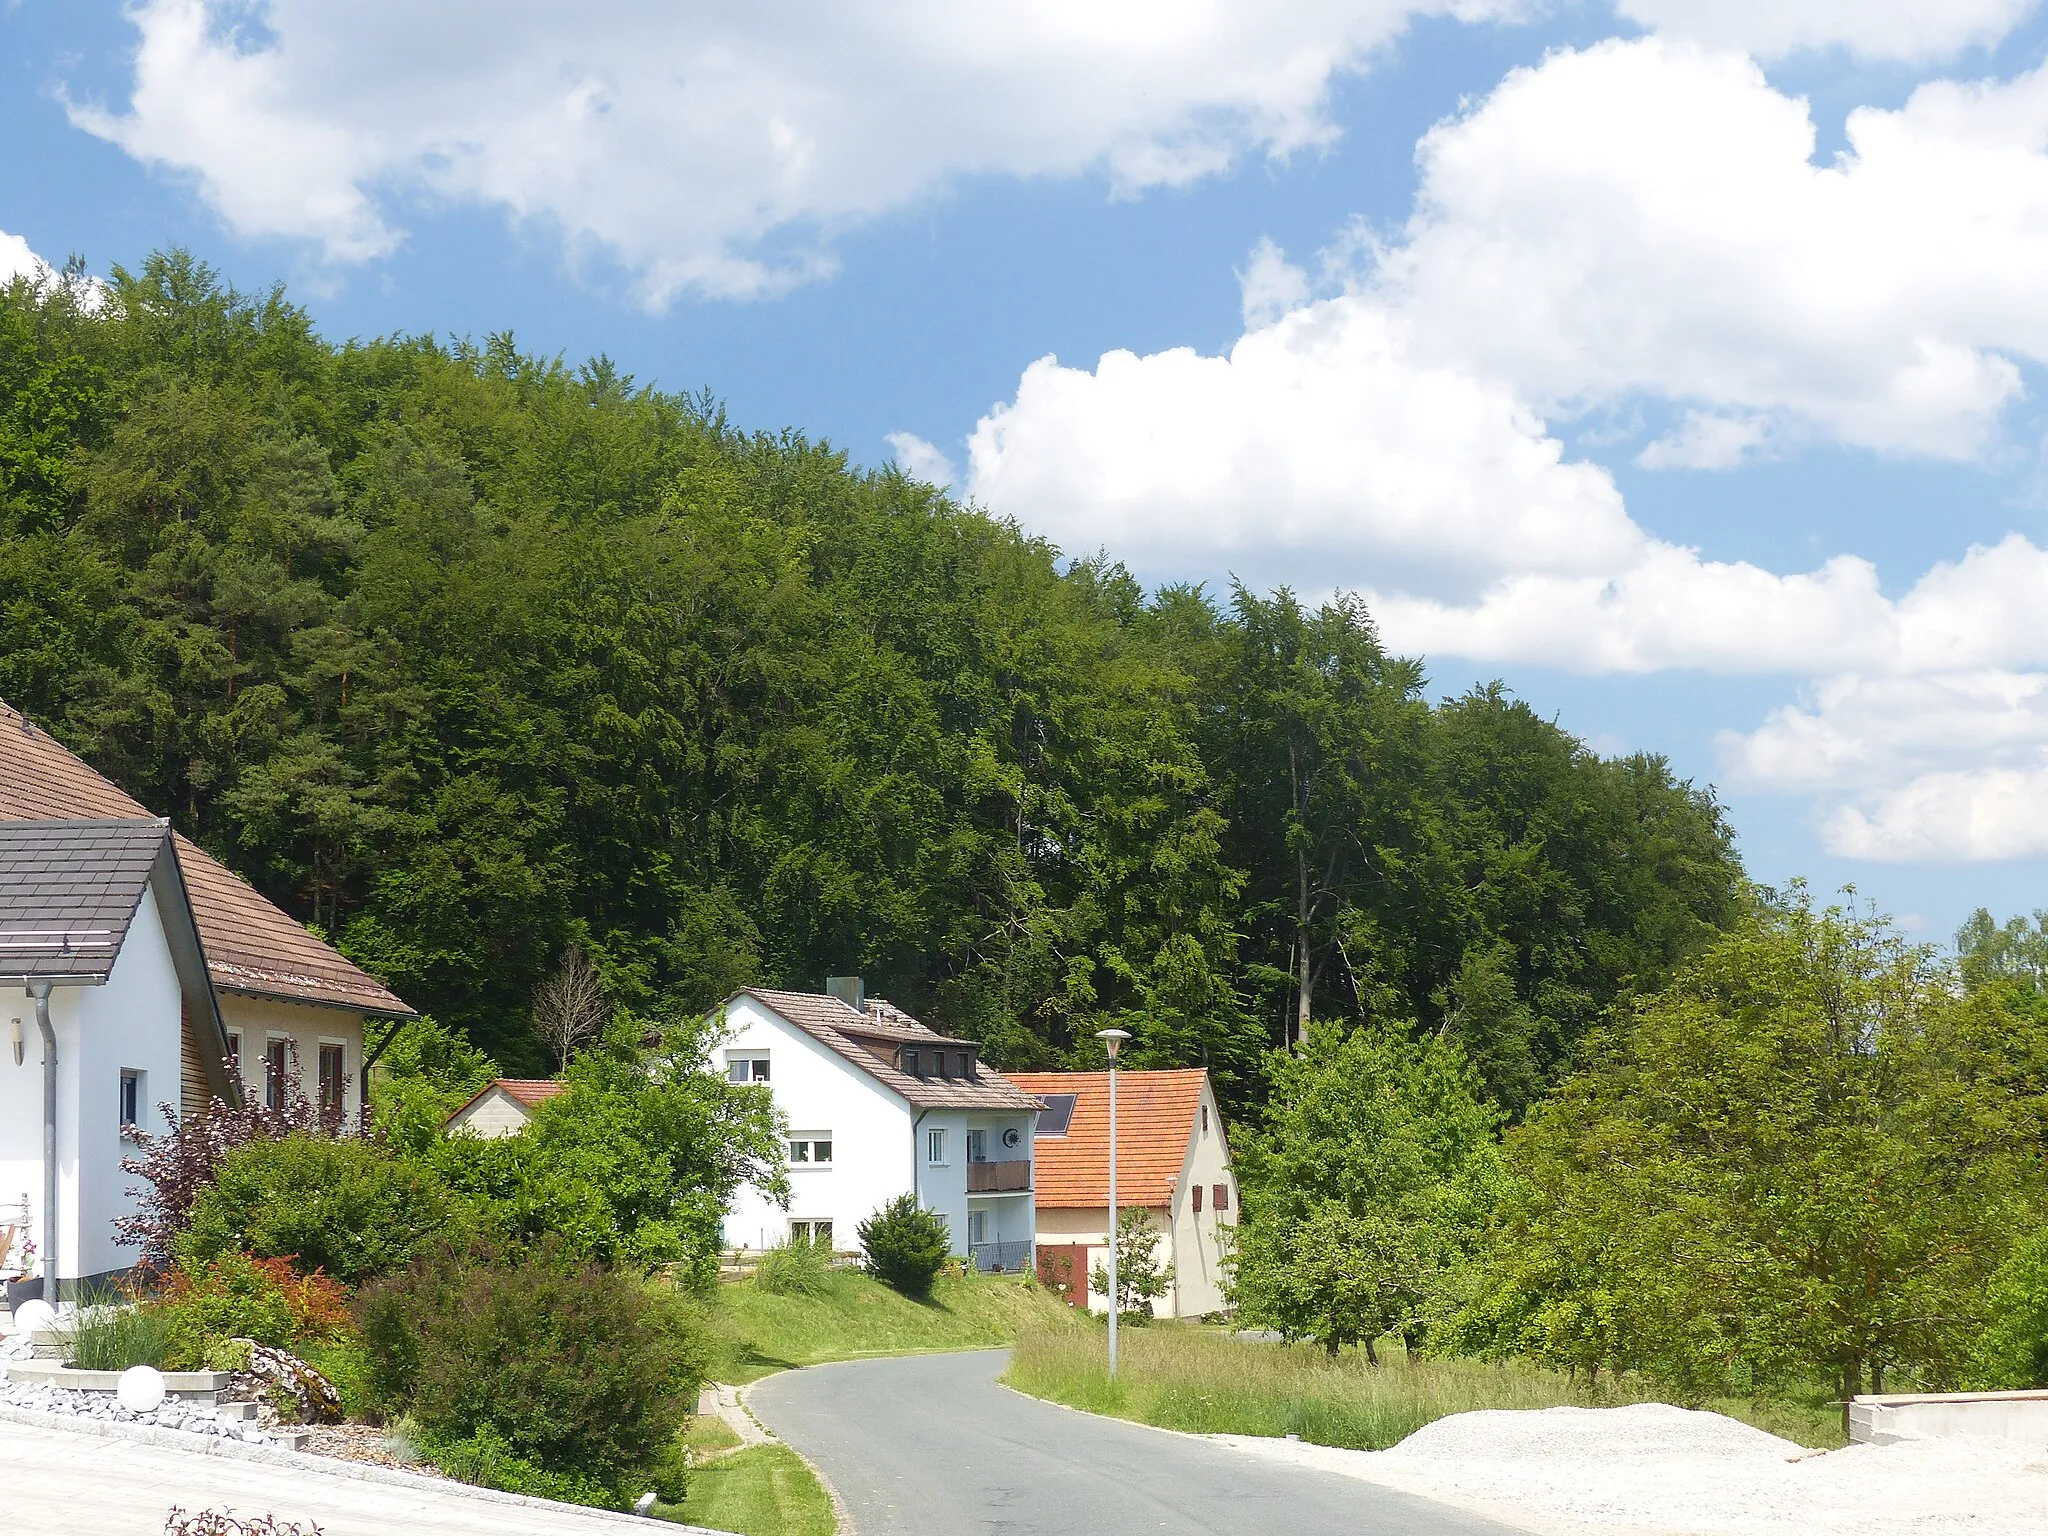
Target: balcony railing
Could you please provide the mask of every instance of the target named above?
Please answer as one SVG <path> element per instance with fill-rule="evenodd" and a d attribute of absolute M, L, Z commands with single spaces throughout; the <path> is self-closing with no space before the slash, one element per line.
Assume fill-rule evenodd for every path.
<path fill-rule="evenodd" d="M 1031 1162 L 1028 1158 L 991 1161 L 969 1162 L 967 1166 L 967 1192 L 978 1193 L 1022 1191 L 1031 1188 Z"/>
<path fill-rule="evenodd" d="M 1002 1242 L 984 1242 L 970 1244 L 970 1256 L 976 1270 L 982 1273 L 1021 1273 L 1032 1265 L 1034 1244 L 1028 1240 Z"/>

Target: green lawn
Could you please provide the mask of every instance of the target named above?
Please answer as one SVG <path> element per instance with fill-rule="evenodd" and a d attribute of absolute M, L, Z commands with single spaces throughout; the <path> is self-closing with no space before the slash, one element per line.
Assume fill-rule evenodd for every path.
<path fill-rule="evenodd" d="M 829 1496 L 808 1466 L 785 1445 L 753 1446 L 691 1469 L 685 1502 L 681 1506 L 655 1505 L 656 1517 L 752 1536 L 834 1536 L 836 1520 Z"/>
<path fill-rule="evenodd" d="M 710 1316 L 723 1341 L 720 1356 L 712 1362 L 711 1375 L 722 1382 L 745 1383 L 784 1368 L 872 1356 L 995 1347 L 1012 1344 L 1027 1323 L 1052 1321 L 1068 1309 L 1048 1292 L 1017 1277 L 989 1276 L 941 1277 L 929 1301 L 912 1300 L 856 1271 L 833 1271 L 824 1294 L 814 1297 L 772 1295 L 748 1280 L 721 1285 Z"/>
<path fill-rule="evenodd" d="M 1220 1330 L 1171 1323 L 1121 1330 L 1119 1375 L 1113 1383 L 1107 1375 L 1105 1329 L 1071 1316 L 1024 1330 L 1004 1381 L 1022 1391 L 1090 1411 L 1193 1432 L 1278 1436 L 1294 1433 L 1311 1442 L 1363 1449 L 1383 1449 L 1437 1418 L 1475 1409 L 1532 1409 L 1563 1405 L 1604 1406 L 1665 1399 L 1648 1383 L 1603 1381 L 1597 1392 L 1557 1371 L 1459 1360 L 1406 1360 L 1397 1346 L 1381 1349 L 1384 1366 L 1369 1366 L 1361 1352 L 1347 1350 L 1333 1360 L 1315 1346 L 1241 1341 Z M 1838 1411 L 1818 1402 L 1717 1400 L 1704 1405 L 1810 1447 L 1843 1444 Z"/>

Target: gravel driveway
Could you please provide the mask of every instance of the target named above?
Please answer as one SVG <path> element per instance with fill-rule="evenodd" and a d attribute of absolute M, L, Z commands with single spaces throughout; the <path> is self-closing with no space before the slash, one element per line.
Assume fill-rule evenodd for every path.
<path fill-rule="evenodd" d="M 1424 1500 L 1313 1469 L 1264 1462 L 1188 1437 L 1083 1414 L 1008 1391 L 995 1383 L 1008 1355 L 998 1351 L 904 1357 L 812 1367 L 771 1377 L 750 1390 L 747 1400 L 764 1424 L 816 1463 L 848 1503 L 858 1536 L 962 1536 L 987 1531 L 1012 1536 L 1115 1536 L 1152 1530 L 1238 1536 L 1508 1536 L 1509 1528 Z"/>

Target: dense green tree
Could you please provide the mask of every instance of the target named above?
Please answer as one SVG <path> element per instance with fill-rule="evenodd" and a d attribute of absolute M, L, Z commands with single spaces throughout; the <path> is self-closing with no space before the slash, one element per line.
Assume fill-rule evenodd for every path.
<path fill-rule="evenodd" d="M 1494 1248 L 1495 1289 L 1478 1304 L 1503 1348 L 1581 1367 L 1646 1368 L 1694 1398 L 1729 1388 L 1757 1390 L 1806 1373 L 1824 1378 L 1843 1400 L 1892 1380 L 1942 1387 L 1957 1380 L 1981 1320 L 1984 1284 L 2018 1230 L 2039 1217 L 2043 1030 L 1989 993 L 1963 994 L 1926 950 L 1906 944 L 1885 922 L 1842 909 L 1819 910 L 1798 890 L 1778 903 L 1757 902 L 1744 924 L 1686 965 L 1665 992 L 1646 1000 L 1507 1142 L 1515 1183 Z"/>
<path fill-rule="evenodd" d="M 860 472 L 826 444 L 735 429 L 712 401 L 644 388 L 600 357 L 579 368 L 522 353 L 511 338 L 327 343 L 281 290 L 241 295 L 177 251 L 93 288 L 16 280 L 0 298 L 0 693 L 510 1072 L 543 1066 L 529 1014 L 536 985 L 568 947 L 587 954 L 616 1006 L 671 1027 L 751 980 L 809 987 L 845 971 L 940 1025 L 980 1038 L 997 1066 L 1092 1064 L 1096 1028 L 1131 1028 L 1133 1065 L 1207 1064 L 1233 1109 L 1260 1100 L 1269 1046 L 1301 1037 L 1307 1020 L 1388 1022 L 1457 1038 L 1510 1112 L 1555 1076 L 1599 1011 L 1660 979 L 1730 917 L 1739 871 L 1716 806 L 1653 759 L 1604 760 L 1494 689 L 1431 708 L 1418 663 L 1386 654 L 1357 602 L 1144 590 L 1108 560 L 1077 561 L 893 471 Z"/>

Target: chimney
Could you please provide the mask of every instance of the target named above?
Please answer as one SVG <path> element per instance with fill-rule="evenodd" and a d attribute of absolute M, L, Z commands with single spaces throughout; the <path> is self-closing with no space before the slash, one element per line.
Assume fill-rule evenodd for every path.
<path fill-rule="evenodd" d="M 827 978 L 825 988 L 827 995 L 837 998 L 857 1012 L 865 1012 L 865 1000 L 863 980 L 860 976 L 833 976 Z"/>

